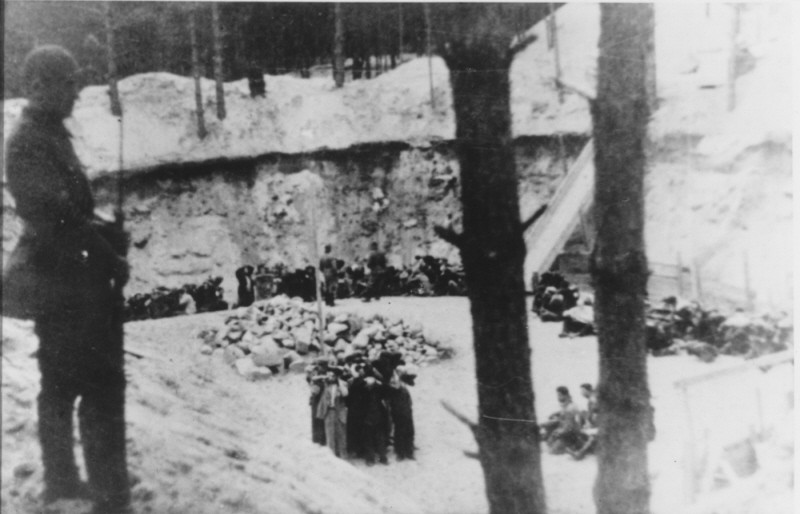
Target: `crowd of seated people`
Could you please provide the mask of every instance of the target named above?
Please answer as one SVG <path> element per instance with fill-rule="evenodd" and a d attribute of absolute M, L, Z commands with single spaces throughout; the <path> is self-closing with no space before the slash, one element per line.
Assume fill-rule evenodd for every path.
<path fill-rule="evenodd" d="M 646 323 L 646 339 L 648 348 L 655 356 L 668 355 L 683 352 L 696 356 L 704 361 L 712 361 L 718 354 L 737 355 L 750 358 L 791 348 L 793 341 L 793 323 L 791 317 L 786 313 L 747 314 L 740 308 L 728 316 L 715 309 L 706 309 L 698 302 L 685 302 L 671 295 L 660 302 L 648 305 Z"/>
<path fill-rule="evenodd" d="M 382 347 L 376 347 L 368 353 L 356 350 L 348 355 L 339 352 L 318 360 L 307 371 L 307 381 L 310 387 L 310 400 L 312 441 L 318 444 L 328 446 L 335 455 L 341 458 L 363 459 L 368 466 L 376 463 L 387 464 L 389 447 L 393 448 L 397 460 L 415 459 L 414 428 L 412 402 L 409 387 L 414 385 L 417 370 L 412 366 L 406 365 L 392 342 L 388 342 Z"/>
<path fill-rule="evenodd" d="M 574 402 L 568 388 L 564 386 L 559 386 L 556 391 L 560 409 L 549 417 L 547 421 L 540 424 L 541 437 L 547 446 L 550 453 L 557 455 L 567 453 L 577 460 L 581 460 L 586 455 L 594 451 L 596 445 L 597 429 L 597 404 L 596 393 L 592 385 L 584 382 L 580 387 L 581 393 L 586 401 L 586 408 L 581 410 Z"/>
<path fill-rule="evenodd" d="M 137 293 L 126 299 L 125 310 L 125 321 L 149 319 L 154 319 L 201 312 L 210 312 L 228 309 L 228 304 L 223 298 L 222 277 L 208 277 L 201 285 L 187 284 L 179 288 L 156 287 L 148 293 Z"/>
<path fill-rule="evenodd" d="M 413 264 L 399 268 L 387 265 L 381 286 L 381 294 L 387 296 L 426 296 L 465 295 L 465 289 L 462 266 L 450 263 L 445 259 L 428 256 L 417 256 Z M 311 301 L 316 298 L 315 267 L 309 266 L 291 271 L 282 263 L 271 267 L 260 265 L 254 273 L 256 288 L 260 277 L 268 277 L 271 285 L 267 295 L 284 294 L 290 297 L 299 297 L 306 301 Z M 354 298 L 363 298 L 367 295 L 370 284 L 370 272 L 364 261 L 359 260 L 348 265 L 343 259 L 336 259 L 335 298 L 339 299 Z M 240 287 L 244 280 L 240 279 Z"/>
<path fill-rule="evenodd" d="M 563 326 L 560 337 L 580 337 L 595 334 L 593 298 L 591 294 L 579 291 L 578 287 L 567 280 L 564 276 L 557 272 L 549 271 L 539 276 L 538 272 L 534 274 L 532 283 L 533 295 L 533 306 L 532 311 L 544 322 L 562 322 Z"/>
<path fill-rule="evenodd" d="M 564 312 L 578 305 L 579 291 L 577 286 L 570 284 L 562 274 L 555 272 L 549 271 L 540 275 L 534 274 L 532 282 L 533 296 L 533 312 L 537 314 L 542 321 L 563 321 Z"/>

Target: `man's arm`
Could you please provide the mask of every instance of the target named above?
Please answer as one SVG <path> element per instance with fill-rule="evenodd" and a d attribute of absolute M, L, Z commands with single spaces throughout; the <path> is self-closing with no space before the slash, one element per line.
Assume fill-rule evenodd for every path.
<path fill-rule="evenodd" d="M 108 265 L 113 276 L 123 283 L 127 281 L 129 270 L 126 260 L 118 255 L 106 239 L 102 237 L 91 223 L 87 207 L 91 207 L 90 191 L 88 205 L 82 205 L 69 195 L 58 166 L 60 165 L 51 142 L 39 135 L 28 135 L 24 137 L 15 134 L 9 142 L 6 160 L 6 173 L 10 191 L 15 200 L 17 212 L 23 219 L 68 227 L 71 231 L 70 238 L 74 241 L 79 241 L 86 245 L 88 251 L 97 255 L 103 263 Z"/>

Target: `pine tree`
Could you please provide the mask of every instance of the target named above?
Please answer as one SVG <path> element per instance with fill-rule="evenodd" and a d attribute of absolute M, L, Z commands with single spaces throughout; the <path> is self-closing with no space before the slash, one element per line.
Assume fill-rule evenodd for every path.
<path fill-rule="evenodd" d="M 530 27 L 547 13 L 539 4 L 438 4 L 431 7 L 434 26 L 447 24 L 447 39 L 438 41 L 450 71 L 456 122 L 457 153 L 461 172 L 461 197 L 463 209 L 463 235 L 440 227 L 436 231 L 460 249 L 471 308 L 478 392 L 478 423 L 471 426 L 479 447 L 479 458 L 484 472 L 487 496 L 491 514 L 546 513 L 538 432 L 531 371 L 531 355 L 528 337 L 523 264 L 526 252 L 519 212 L 516 169 L 513 152 L 511 130 L 509 70 L 513 54 L 512 40 L 522 26 Z"/>
<path fill-rule="evenodd" d="M 223 80 L 224 81 L 223 73 L 222 40 L 222 33 L 219 9 L 219 5 L 214 1 L 212 4 L 212 22 L 213 36 L 214 58 L 214 75 L 216 87 L 217 111 L 217 116 L 220 121 L 226 118 L 226 111 Z"/>
<path fill-rule="evenodd" d="M 598 474 L 595 485 L 595 498 L 598 514 L 646 514 L 649 510 L 650 489 L 647 465 L 647 444 L 652 435 L 652 413 L 647 380 L 645 334 L 645 299 L 648 270 L 644 245 L 644 201 L 645 145 L 649 107 L 647 80 L 647 42 L 651 38 L 653 10 L 652 4 L 602 4 L 600 47 L 596 98 L 592 104 L 596 171 L 594 209 L 597 234 L 592 261 L 592 273 L 596 296 L 595 309 L 600 355 L 600 375 L 598 389 L 599 430 L 598 439 Z"/>
<path fill-rule="evenodd" d="M 198 39 L 197 35 L 196 6 L 193 6 L 188 9 L 190 37 L 191 53 L 192 73 L 194 78 L 195 90 L 196 113 L 198 124 L 198 137 L 203 140 L 207 134 L 205 125 L 203 99 L 202 99 L 201 76 Z"/>

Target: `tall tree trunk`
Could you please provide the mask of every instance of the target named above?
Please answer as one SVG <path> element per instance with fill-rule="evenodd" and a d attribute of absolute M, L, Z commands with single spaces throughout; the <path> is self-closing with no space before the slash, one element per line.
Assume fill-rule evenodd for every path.
<path fill-rule="evenodd" d="M 122 117 L 122 111 L 117 79 L 117 70 L 116 57 L 114 47 L 114 27 L 110 1 L 104 3 L 104 19 L 106 35 L 106 50 L 108 74 L 107 79 L 109 87 L 109 94 L 112 114 L 117 117 Z"/>
<path fill-rule="evenodd" d="M 532 13 L 525 6 L 506 4 L 459 4 L 458 11 L 442 6 L 440 14 L 449 16 L 449 30 L 452 35 L 443 54 L 450 70 L 456 123 L 457 153 L 461 172 L 461 197 L 463 209 L 463 236 L 439 229 L 439 233 L 459 246 L 464 267 L 473 324 L 478 399 L 479 422 L 472 427 L 479 447 L 479 458 L 483 469 L 490 512 L 494 514 L 546 513 L 538 432 L 534 402 L 523 275 L 523 264 L 526 252 L 519 212 L 517 175 L 512 146 L 509 77 L 511 54 L 509 47 L 514 34 L 515 18 Z"/>
<path fill-rule="evenodd" d="M 195 90 L 196 112 L 198 124 L 198 135 L 200 139 L 205 138 L 207 134 L 204 117 L 204 113 L 201 84 L 201 77 L 199 53 L 196 18 L 196 7 L 189 8 L 190 39 L 192 68 L 195 86 Z"/>
<path fill-rule="evenodd" d="M 397 62 L 402 63 L 403 50 L 404 36 L 404 21 L 402 4 L 398 4 L 398 39 L 397 58 Z M 395 68 L 395 63 L 393 63 L 392 67 Z"/>
<path fill-rule="evenodd" d="M 595 498 L 598 514 L 640 514 L 649 512 L 650 486 L 648 477 L 647 444 L 652 434 L 652 413 L 647 379 L 645 333 L 645 298 L 648 271 L 643 236 L 644 221 L 643 190 L 647 123 L 649 114 L 646 78 L 646 47 L 652 25 L 653 8 L 651 4 L 601 4 L 601 30 L 598 67 L 597 96 L 592 105 L 595 145 L 596 182 L 594 204 L 597 235 L 592 264 L 592 273 L 595 289 L 600 362 L 598 394 L 599 427 L 598 444 L 598 473 L 595 485 Z"/>
<path fill-rule="evenodd" d="M 646 60 L 646 83 L 648 99 L 648 106 L 650 113 L 655 112 L 658 108 L 657 70 L 656 59 L 655 36 L 655 18 L 654 13 L 650 16 L 649 25 L 647 31 L 646 52 L 645 56 Z"/>
<path fill-rule="evenodd" d="M 334 79 L 336 87 L 339 88 L 343 87 L 345 77 L 344 62 L 344 25 L 342 4 L 337 2 L 334 7 L 334 61 L 333 65 L 334 73 Z"/>
<path fill-rule="evenodd" d="M 426 34 L 425 38 L 426 44 L 426 52 L 428 60 L 428 69 L 430 94 L 431 108 L 435 110 L 435 102 L 432 72 L 432 23 L 429 3 L 425 3 L 424 6 L 425 30 Z"/>
<path fill-rule="evenodd" d="M 214 67 L 214 74 L 216 89 L 217 111 L 217 116 L 219 120 L 224 120 L 226 116 L 225 96 L 224 92 L 223 77 L 222 34 L 219 9 L 219 4 L 216 2 L 212 2 L 212 17 L 213 41 L 214 53 L 213 57 Z"/>

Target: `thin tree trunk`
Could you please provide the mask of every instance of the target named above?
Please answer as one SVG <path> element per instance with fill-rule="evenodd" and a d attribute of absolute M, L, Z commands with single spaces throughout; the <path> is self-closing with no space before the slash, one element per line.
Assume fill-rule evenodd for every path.
<path fill-rule="evenodd" d="M 402 63 L 403 50 L 404 34 L 404 21 L 402 4 L 398 4 L 398 39 L 397 62 Z M 393 68 L 395 66 L 393 63 Z"/>
<path fill-rule="evenodd" d="M 223 80 L 222 34 L 219 10 L 219 4 L 216 2 L 212 2 L 212 14 L 213 36 L 214 56 L 213 56 L 217 106 L 217 116 L 219 120 L 224 120 L 226 116 L 225 98 Z"/>
<path fill-rule="evenodd" d="M 517 176 L 511 134 L 509 70 L 511 59 L 509 48 L 516 24 L 514 18 L 530 11 L 518 6 L 507 7 L 501 4 L 477 4 L 460 8 L 466 17 L 450 27 L 452 31 L 466 36 L 454 36 L 443 55 L 450 69 L 456 125 L 457 152 L 460 168 L 464 234 L 451 237 L 459 246 L 464 267 L 473 324 L 478 400 L 479 421 L 473 428 L 479 448 L 479 457 L 484 473 L 487 497 L 491 514 L 546 513 L 537 420 L 535 412 L 523 274 L 523 265 L 526 252 L 519 213 Z"/>
<path fill-rule="evenodd" d="M 106 50 L 108 75 L 107 79 L 109 87 L 109 94 L 112 114 L 117 117 L 122 117 L 122 111 L 117 79 L 117 74 L 116 57 L 114 49 L 114 28 L 110 2 L 104 2 L 104 19 L 106 35 Z"/>
<path fill-rule="evenodd" d="M 598 394 L 599 427 L 598 444 L 598 473 L 595 485 L 595 499 L 598 514 L 646 514 L 649 510 L 650 489 L 647 458 L 647 444 L 652 435 L 652 414 L 647 377 L 645 335 L 645 298 L 648 272 L 643 238 L 644 220 L 643 191 L 647 121 L 649 116 L 645 49 L 652 26 L 653 7 L 649 4 L 601 4 L 601 30 L 598 69 L 597 97 L 592 106 L 594 128 L 596 180 L 594 206 L 597 235 L 592 264 L 592 273 L 595 289 L 600 362 Z"/>
<path fill-rule="evenodd" d="M 194 7 L 189 10 L 190 37 L 192 69 L 195 85 L 195 90 L 196 112 L 198 124 L 198 135 L 200 139 L 205 138 L 207 134 L 204 117 L 204 113 L 201 84 L 201 78 L 198 43 L 197 38 L 196 12 Z"/>
<path fill-rule="evenodd" d="M 649 26 L 647 32 L 647 39 L 645 47 L 646 52 L 645 56 L 646 60 L 646 83 L 648 99 L 648 107 L 651 113 L 656 111 L 658 107 L 657 71 L 655 41 L 655 16 L 650 16 Z"/>
<path fill-rule="evenodd" d="M 435 99 L 432 72 L 432 39 L 431 35 L 432 31 L 432 23 L 430 11 L 430 3 L 424 3 L 424 12 L 426 36 L 426 52 L 428 59 L 429 82 L 430 94 L 431 108 L 435 110 Z"/>
<path fill-rule="evenodd" d="M 336 87 L 340 88 L 343 86 L 345 78 L 344 61 L 344 25 L 342 4 L 338 2 L 334 6 L 334 22 L 335 26 L 334 35 L 334 61 L 333 65 L 334 71 L 334 79 Z"/>

